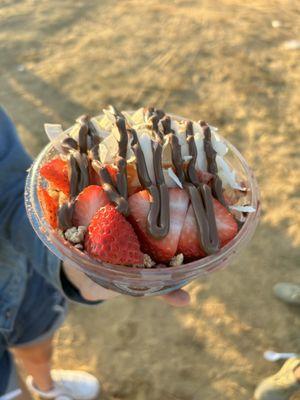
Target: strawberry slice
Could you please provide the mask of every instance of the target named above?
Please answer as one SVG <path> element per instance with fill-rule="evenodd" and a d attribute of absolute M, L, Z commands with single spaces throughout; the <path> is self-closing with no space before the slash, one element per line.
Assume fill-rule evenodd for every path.
<path fill-rule="evenodd" d="M 107 196 L 102 187 L 95 185 L 90 185 L 85 188 L 77 197 L 75 202 L 73 218 L 73 222 L 75 226 L 88 226 L 91 220 L 98 210 L 100 208 L 104 206 L 109 203 Z"/>
<path fill-rule="evenodd" d="M 51 227 L 55 229 L 58 226 L 57 219 L 58 206 L 59 206 L 58 202 L 58 198 L 55 198 L 51 197 L 47 190 L 42 188 L 39 188 L 37 192 L 38 198 L 41 206 L 44 213 L 44 217 Z"/>
<path fill-rule="evenodd" d="M 189 201 L 188 196 L 184 190 L 174 188 L 169 189 L 170 211 L 170 227 L 168 235 L 162 239 L 156 239 L 149 234 L 147 228 L 147 218 L 150 207 L 150 196 L 147 190 L 136 193 L 129 197 L 130 219 L 136 231 L 141 243 L 142 250 L 150 255 L 156 262 L 168 262 L 176 253 L 181 230 L 185 219 Z"/>
<path fill-rule="evenodd" d="M 96 212 L 88 228 L 85 238 L 85 249 L 91 257 L 98 259 L 111 264 L 122 265 L 143 264 L 143 254 L 140 250 L 140 245 L 133 228 L 123 215 L 116 210 L 114 206 L 108 204 Z"/>
<path fill-rule="evenodd" d="M 178 253 L 183 253 L 186 258 L 194 259 L 203 257 L 206 255 L 199 242 L 197 226 L 192 205 L 190 205 L 186 217 L 181 233 L 179 242 L 178 247 Z M 237 233 L 238 229 L 237 223 L 231 214 L 227 210 L 222 204 L 213 198 L 213 202 L 216 219 L 217 229 L 221 247 L 225 245 L 234 238 Z"/>
<path fill-rule="evenodd" d="M 54 189 L 61 191 L 68 196 L 69 194 L 70 186 L 69 188 L 68 169 L 67 162 L 63 160 L 58 156 L 42 166 L 40 170 L 40 174 L 49 182 Z"/>

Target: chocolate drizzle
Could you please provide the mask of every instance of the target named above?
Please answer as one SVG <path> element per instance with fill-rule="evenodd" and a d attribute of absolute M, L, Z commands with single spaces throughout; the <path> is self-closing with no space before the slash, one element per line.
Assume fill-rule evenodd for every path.
<path fill-rule="evenodd" d="M 185 176 L 183 166 L 183 162 L 181 154 L 181 147 L 179 143 L 179 141 L 177 137 L 174 133 L 169 133 L 167 136 L 167 140 L 168 140 L 171 146 L 172 152 L 172 161 L 175 168 L 176 174 L 182 184 L 183 186 L 185 182 Z"/>
<path fill-rule="evenodd" d="M 114 116 L 119 135 L 117 139 L 118 145 L 118 153 L 114 162 L 117 167 L 116 184 L 112 179 L 108 169 L 100 162 L 99 153 L 99 145 L 101 141 L 88 115 L 81 116 L 77 121 L 80 125 L 78 137 L 78 142 L 70 137 L 63 140 L 61 144 L 64 152 L 68 154 L 68 169 L 70 185 L 70 201 L 60 207 L 58 214 L 59 226 L 63 230 L 71 227 L 75 201 L 78 194 L 89 184 L 89 162 L 99 176 L 103 187 L 110 201 L 115 204 L 117 210 L 126 216 L 129 214 L 127 178 L 127 158 L 128 140 L 131 139 L 131 146 L 136 158 L 136 167 L 139 180 L 141 184 L 150 194 L 150 207 L 147 219 L 147 228 L 150 235 L 157 239 L 165 237 L 169 233 L 170 223 L 169 191 L 165 182 L 162 163 L 163 144 L 170 143 L 173 164 L 177 177 L 188 194 L 194 211 L 199 234 L 199 241 L 204 251 L 208 254 L 216 253 L 220 247 L 215 217 L 212 193 L 226 207 L 222 191 L 222 182 L 218 175 L 218 170 L 216 160 L 216 153 L 212 145 L 210 128 L 204 121 L 200 122 L 204 136 L 204 149 L 207 160 L 208 171 L 213 175 L 212 189 L 206 184 L 201 182 L 196 171 L 197 149 L 194 137 L 193 126 L 191 121 L 186 122 L 186 138 L 191 158 L 186 166 L 182 158 L 179 140 L 171 125 L 171 118 L 161 110 L 153 108 L 149 108 L 144 111 L 145 118 L 156 139 L 151 142 L 155 181 L 151 180 L 142 148 L 136 131 L 128 127 L 124 115 L 114 107 L 110 106 L 110 111 Z"/>
<path fill-rule="evenodd" d="M 171 121 L 170 117 L 166 116 L 161 121 L 164 133 L 171 146 L 172 154 L 172 162 L 175 168 L 176 174 L 182 185 L 188 194 L 192 204 L 199 233 L 199 241 L 204 251 L 208 254 L 212 254 L 217 252 L 219 248 L 219 243 L 213 206 L 211 191 L 208 186 L 200 182 L 197 176 L 195 168 L 195 164 L 197 157 L 197 149 L 195 144 L 192 123 L 188 121 L 186 128 L 186 136 L 189 148 L 189 152 L 192 157 L 188 165 L 186 174 L 183 167 L 184 163 L 181 154 L 181 147 L 179 143 L 179 140 L 175 133 L 171 128 Z"/>
<path fill-rule="evenodd" d="M 88 125 L 84 122 L 82 122 L 81 127 L 80 125 L 78 136 L 78 140 L 79 148 L 81 153 L 86 153 L 87 151 L 87 137 L 89 129 L 88 130 Z"/>
<path fill-rule="evenodd" d="M 65 203 L 59 208 L 58 213 L 58 218 L 59 228 L 63 230 L 69 229 L 70 228 L 74 226 L 73 221 L 72 223 L 74 208 L 75 202 L 76 201 L 72 200 L 70 202 L 66 203 Z"/>
<path fill-rule="evenodd" d="M 204 137 L 203 142 L 204 140 L 204 150 L 206 155 L 207 161 L 207 168 L 209 173 L 213 174 L 212 190 L 214 195 L 222 205 L 226 207 L 226 203 L 223 195 L 222 182 L 218 175 L 218 169 L 216 161 L 216 154 L 217 154 L 212 145 L 211 138 L 211 132 L 209 127 L 205 121 L 200 121 L 200 124 L 203 130 Z"/>
<path fill-rule="evenodd" d="M 83 142 L 82 152 L 86 152 L 85 149 L 85 144 L 88 151 L 89 150 L 97 144 L 99 144 L 101 140 L 95 127 L 91 120 L 91 117 L 88 115 L 83 115 L 79 117 L 75 120 L 80 124 L 80 129 L 81 129 L 82 126 L 87 126 L 87 131 L 85 136 L 84 133 L 82 138 Z M 80 130 L 79 131 L 79 140 L 80 138 Z"/>
<path fill-rule="evenodd" d="M 78 148 L 78 142 L 74 139 L 71 137 L 67 137 L 61 142 L 61 146 L 65 153 L 67 153 L 72 150 L 77 150 Z"/>
<path fill-rule="evenodd" d="M 120 194 L 123 198 L 127 199 L 128 195 L 127 180 L 127 162 L 126 160 L 127 156 L 128 136 L 126 128 L 126 122 L 124 117 L 116 116 L 116 125 L 118 129 L 120 135 L 120 139 L 118 141 L 118 155 L 116 159 L 116 163 L 118 170 L 116 177 L 116 183 L 117 189 Z"/>
<path fill-rule="evenodd" d="M 91 160 L 95 160 L 100 161 L 99 152 L 99 144 L 98 144 L 94 146 L 89 150 L 89 152 L 88 153 Z"/>
<path fill-rule="evenodd" d="M 186 137 L 189 149 L 189 152 L 192 157 L 188 164 L 187 171 L 187 177 L 189 181 L 198 191 L 198 196 L 200 193 L 200 198 L 197 199 L 195 205 L 195 198 L 191 199 L 199 232 L 199 238 L 203 248 L 208 254 L 212 254 L 218 251 L 220 245 L 219 242 L 215 216 L 214 212 L 212 195 L 210 187 L 206 184 L 200 182 L 196 172 L 195 165 L 197 157 L 197 149 L 194 138 L 193 125 L 191 121 L 188 121 L 186 127 Z"/>
<path fill-rule="evenodd" d="M 86 154 L 82 154 L 76 151 L 73 154 L 76 160 L 78 168 L 79 168 L 80 172 L 79 176 L 78 189 L 78 193 L 79 193 L 85 189 L 88 185 L 89 187 L 89 176 L 88 163 L 88 159 Z"/>
<path fill-rule="evenodd" d="M 163 110 L 157 109 L 155 109 L 151 107 L 146 110 L 145 118 L 150 125 L 151 128 L 157 138 L 159 142 L 163 143 L 164 139 L 164 134 L 160 131 L 159 127 L 159 123 L 162 118 L 164 118 L 165 114 Z"/>
<path fill-rule="evenodd" d="M 147 218 L 147 228 L 150 234 L 157 239 L 165 237 L 169 230 L 170 221 L 169 208 L 169 198 L 168 189 L 165 183 L 161 163 L 162 147 L 160 143 L 153 143 L 153 162 L 155 170 L 155 174 L 156 184 L 153 184 L 148 172 L 144 155 L 135 130 L 131 129 L 127 131 L 132 137 L 131 147 L 136 157 L 136 164 L 139 181 L 144 188 L 147 189 L 151 197 L 149 212 Z"/>
<path fill-rule="evenodd" d="M 78 191 L 79 171 L 77 165 L 76 159 L 72 153 L 70 153 L 67 160 L 68 164 L 68 173 L 70 185 L 70 195 L 71 199 L 75 198 L 77 196 L 78 192 Z"/>
<path fill-rule="evenodd" d="M 128 207 L 128 203 L 126 199 L 120 195 L 120 194 L 116 189 L 109 173 L 106 167 L 96 160 L 92 160 L 92 166 L 95 171 L 99 174 L 102 184 L 102 186 L 108 197 L 110 201 L 116 205 L 117 210 L 121 213 L 127 216 L 129 211 Z"/>
<path fill-rule="evenodd" d="M 58 224 L 60 229 L 65 230 L 73 226 L 72 220 L 74 208 L 75 197 L 77 196 L 78 192 L 79 172 L 80 174 L 77 164 L 76 159 L 73 155 L 73 151 L 70 151 L 75 149 L 72 147 L 65 146 L 65 149 L 68 149 L 69 153 L 67 157 L 68 172 L 68 176 L 70 184 L 70 201 L 60 206 L 58 213 Z M 71 143 L 73 144 L 75 142 L 77 148 L 77 143 L 73 138 L 68 138 L 64 140 L 65 143 L 68 139 L 72 139 Z"/>
<path fill-rule="evenodd" d="M 99 146 L 100 139 L 94 135 L 95 128 L 91 129 L 92 124 L 89 116 L 83 115 L 76 120 L 80 125 L 78 136 L 78 143 L 73 137 L 68 137 L 63 140 L 61 144 L 63 150 L 68 154 L 67 158 L 69 182 L 70 182 L 70 201 L 61 206 L 58 213 L 58 217 L 59 227 L 64 230 L 73 226 L 72 219 L 75 201 L 76 196 L 86 187 L 90 185 L 89 172 L 89 160 L 87 154 L 87 152 L 92 143 L 94 147 Z M 96 157 L 96 147 L 93 151 Z"/>

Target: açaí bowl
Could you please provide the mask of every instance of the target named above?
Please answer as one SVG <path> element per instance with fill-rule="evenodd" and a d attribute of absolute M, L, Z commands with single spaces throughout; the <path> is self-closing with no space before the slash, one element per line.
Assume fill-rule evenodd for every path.
<path fill-rule="evenodd" d="M 216 254 L 180 266 L 164 268 L 136 268 L 109 264 L 93 259 L 76 249 L 61 237 L 58 232 L 52 229 L 45 220 L 37 196 L 38 187 L 45 184 L 39 174 L 40 167 L 46 162 L 57 155 L 57 151 L 50 142 L 38 156 L 31 167 L 26 181 L 25 192 L 25 199 L 26 209 L 31 223 L 35 231 L 44 244 L 59 258 L 63 261 L 67 260 L 76 268 L 80 270 L 101 286 L 130 296 L 147 296 L 164 294 L 184 286 L 196 278 L 206 275 L 226 266 L 238 251 L 249 242 L 253 235 L 259 219 L 260 209 L 259 192 L 256 180 L 246 161 L 237 149 L 223 138 L 229 148 L 226 158 L 236 170 L 238 175 L 246 184 L 249 190 L 247 202 L 257 211 L 248 214 L 245 222 L 235 238 Z M 173 116 L 181 121 L 185 118 Z"/>

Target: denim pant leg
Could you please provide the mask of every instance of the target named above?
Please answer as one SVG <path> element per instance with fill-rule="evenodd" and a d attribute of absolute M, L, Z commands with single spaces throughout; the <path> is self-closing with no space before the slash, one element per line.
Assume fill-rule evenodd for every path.
<path fill-rule="evenodd" d="M 1 263 L 0 274 L 0 287 L 7 291 L 3 294 L 2 299 L 7 307 L 2 309 L 16 310 L 17 314 L 11 330 L 0 330 L 0 396 L 9 391 L 17 388 L 16 372 L 12 357 L 8 351 L 9 347 L 25 345 L 43 340 L 52 335 L 64 319 L 65 311 L 65 299 L 62 293 L 52 285 L 52 275 L 58 277 L 53 283 L 57 285 L 59 278 L 59 260 L 46 249 L 36 236 L 27 218 L 23 200 L 25 179 L 32 160 L 24 149 L 19 139 L 14 125 L 2 108 L 0 106 L 0 259 Z M 19 282 L 20 287 L 15 289 L 20 295 L 19 304 L 15 304 L 17 297 L 6 289 L 13 279 L 14 273 L 19 276 L 27 270 L 27 263 L 31 265 L 31 274 L 22 274 L 22 278 Z M 17 271 L 14 261 L 18 254 L 22 254 L 22 260 Z M 6 314 L 0 316 L 5 321 Z"/>

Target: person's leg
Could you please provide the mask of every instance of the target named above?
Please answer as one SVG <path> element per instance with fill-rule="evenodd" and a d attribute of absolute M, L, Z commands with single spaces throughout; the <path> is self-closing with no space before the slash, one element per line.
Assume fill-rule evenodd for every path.
<path fill-rule="evenodd" d="M 286 361 L 283 366 L 276 374 L 269 377 L 265 379 L 260 383 L 256 389 L 254 396 L 256 400 L 289 400 L 290 398 L 295 392 L 300 391 L 300 358 L 293 358 Z"/>
<path fill-rule="evenodd" d="M 16 366 L 12 354 L 8 350 L 4 350 L 5 346 L 3 348 L 3 337 L 0 332 L 0 394 L 0 398 L 5 395 L 10 396 L 16 400 L 33 400 L 23 382 L 18 375 Z"/>
<path fill-rule="evenodd" d="M 294 374 L 298 382 L 300 383 L 300 366 L 298 367 L 294 370 Z"/>
<path fill-rule="evenodd" d="M 54 334 L 64 320 L 66 309 L 66 305 L 64 297 L 40 275 L 33 271 L 28 283 L 24 298 L 16 318 L 14 331 L 9 335 L 8 342 L 10 349 L 23 366 L 27 376 L 26 381 L 27 386 L 30 392 L 43 398 L 49 398 L 54 399 L 66 396 L 75 400 L 89 400 L 95 397 L 99 392 L 100 388 L 98 380 L 93 376 L 82 371 L 75 371 L 55 370 L 51 369 L 52 349 L 52 339 Z"/>
<path fill-rule="evenodd" d="M 19 361 L 27 374 L 32 376 L 34 385 L 39 389 L 46 392 L 53 389 L 54 386 L 50 371 L 51 371 L 51 364 L 53 349 L 53 337 L 39 343 L 17 348 L 11 350 L 18 361 Z"/>
<path fill-rule="evenodd" d="M 53 347 L 52 343 L 53 337 L 46 340 L 33 344 L 22 346 L 11 350 L 16 358 L 24 368 L 24 372 L 29 375 L 26 381 L 27 386 L 32 393 L 41 397 L 56 399 L 65 396 L 77 400 L 90 400 L 95 398 L 99 393 L 100 388 L 98 380 L 93 376 L 85 372 L 81 371 L 51 370 L 51 366 Z"/>

